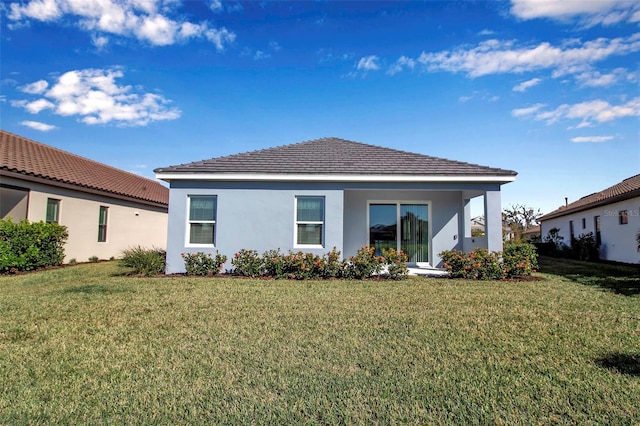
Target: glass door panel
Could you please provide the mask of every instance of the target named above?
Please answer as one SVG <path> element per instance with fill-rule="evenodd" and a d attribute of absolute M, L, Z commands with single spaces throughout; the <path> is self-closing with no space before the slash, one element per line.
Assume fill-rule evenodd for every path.
<path fill-rule="evenodd" d="M 375 246 L 375 255 L 382 255 L 382 249 L 389 248 L 397 248 L 397 204 L 369 204 L 369 242 L 370 246 Z"/>
<path fill-rule="evenodd" d="M 402 204 L 400 207 L 400 223 L 401 233 L 400 249 L 407 255 L 409 263 L 424 262 L 429 262 L 428 251 L 428 243 L 429 239 L 428 230 L 428 206 L 421 204 Z"/>

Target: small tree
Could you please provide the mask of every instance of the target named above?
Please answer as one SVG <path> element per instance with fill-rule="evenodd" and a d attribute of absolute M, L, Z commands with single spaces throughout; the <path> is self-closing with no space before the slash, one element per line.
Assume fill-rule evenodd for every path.
<path fill-rule="evenodd" d="M 521 241 L 525 231 L 539 224 L 538 219 L 542 214 L 539 209 L 535 209 L 524 205 L 516 204 L 503 210 L 502 215 L 503 227 L 509 230 L 513 233 L 513 239 L 517 242 Z"/>

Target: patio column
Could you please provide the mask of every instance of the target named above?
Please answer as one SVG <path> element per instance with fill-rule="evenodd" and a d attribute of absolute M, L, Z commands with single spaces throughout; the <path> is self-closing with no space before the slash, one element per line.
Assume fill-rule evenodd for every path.
<path fill-rule="evenodd" d="M 463 198 L 463 238 L 471 238 L 471 200 L 467 198 Z"/>
<path fill-rule="evenodd" d="M 485 207 L 485 232 L 487 240 L 487 250 L 492 251 L 503 251 L 502 224 L 501 194 L 499 189 L 485 191 L 484 201 Z"/>

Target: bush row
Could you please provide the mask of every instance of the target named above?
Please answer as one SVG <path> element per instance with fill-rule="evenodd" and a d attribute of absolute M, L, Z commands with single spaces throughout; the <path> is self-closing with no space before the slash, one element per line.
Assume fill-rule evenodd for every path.
<path fill-rule="evenodd" d="M 403 252 L 392 249 L 384 249 L 381 256 L 375 255 L 375 247 L 365 247 L 358 250 L 357 254 L 344 260 L 341 259 L 341 252 L 335 248 L 327 254 L 320 256 L 312 253 L 294 252 L 282 253 L 279 249 L 267 251 L 260 256 L 256 250 L 248 250 L 244 249 L 235 254 L 231 261 L 233 268 L 230 272 L 235 275 L 250 277 L 270 277 L 278 279 L 294 279 L 298 280 L 339 278 L 352 279 L 362 279 L 374 276 L 390 279 L 399 279 L 406 275 L 408 271 L 406 265 L 407 257 Z"/>
<path fill-rule="evenodd" d="M 442 259 L 450 277 L 483 280 L 518 278 L 530 275 L 537 269 L 537 253 L 534 245 L 526 243 L 506 243 L 503 252 L 489 252 L 485 249 L 477 249 L 468 253 L 454 250 L 447 250 L 440 253 Z"/>
<path fill-rule="evenodd" d="M 19 222 L 14 222 L 10 219 L 0 219 L 0 273 L 13 273 L 21 271 L 28 271 L 50 266 L 62 265 L 64 257 L 64 244 L 68 238 L 67 227 L 55 223 L 31 222 L 25 219 Z"/>

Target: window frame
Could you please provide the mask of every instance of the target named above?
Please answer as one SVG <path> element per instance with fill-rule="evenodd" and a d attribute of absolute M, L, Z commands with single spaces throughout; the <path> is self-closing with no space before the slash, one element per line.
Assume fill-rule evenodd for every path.
<path fill-rule="evenodd" d="M 317 248 L 321 249 L 325 247 L 325 238 L 326 206 L 326 197 L 322 195 L 296 195 L 294 198 L 294 235 L 293 248 Z M 322 203 L 322 221 L 312 221 L 298 220 L 298 199 L 310 198 L 321 199 Z M 298 242 L 298 231 L 299 225 L 321 225 L 320 240 L 320 244 L 304 244 Z"/>
<path fill-rule="evenodd" d="M 108 242 L 108 234 L 109 212 L 109 207 L 107 206 L 99 205 L 98 226 L 98 243 L 104 243 Z M 103 213 L 104 211 L 104 223 L 102 223 Z"/>
<path fill-rule="evenodd" d="M 46 210 L 45 215 L 45 222 L 48 223 L 54 223 L 59 224 L 60 222 L 60 215 L 61 201 L 60 199 L 52 198 L 47 198 Z M 55 205 L 55 219 L 51 220 L 49 219 L 50 213 L 50 207 L 52 206 Z"/>
<path fill-rule="evenodd" d="M 619 218 L 619 225 L 624 225 L 628 224 L 628 210 L 624 209 L 625 210 L 620 210 L 618 214 Z"/>
<path fill-rule="evenodd" d="M 186 221 L 185 242 L 185 247 L 194 247 L 209 248 L 216 247 L 217 227 L 217 211 L 218 213 L 217 202 L 218 196 L 215 194 L 189 194 L 187 197 L 186 213 L 185 217 Z M 191 219 L 191 203 L 193 198 L 213 198 L 214 202 L 214 216 L 213 220 L 209 220 Z M 191 243 L 191 226 L 194 224 L 213 224 L 213 235 L 211 244 L 205 243 Z"/>

